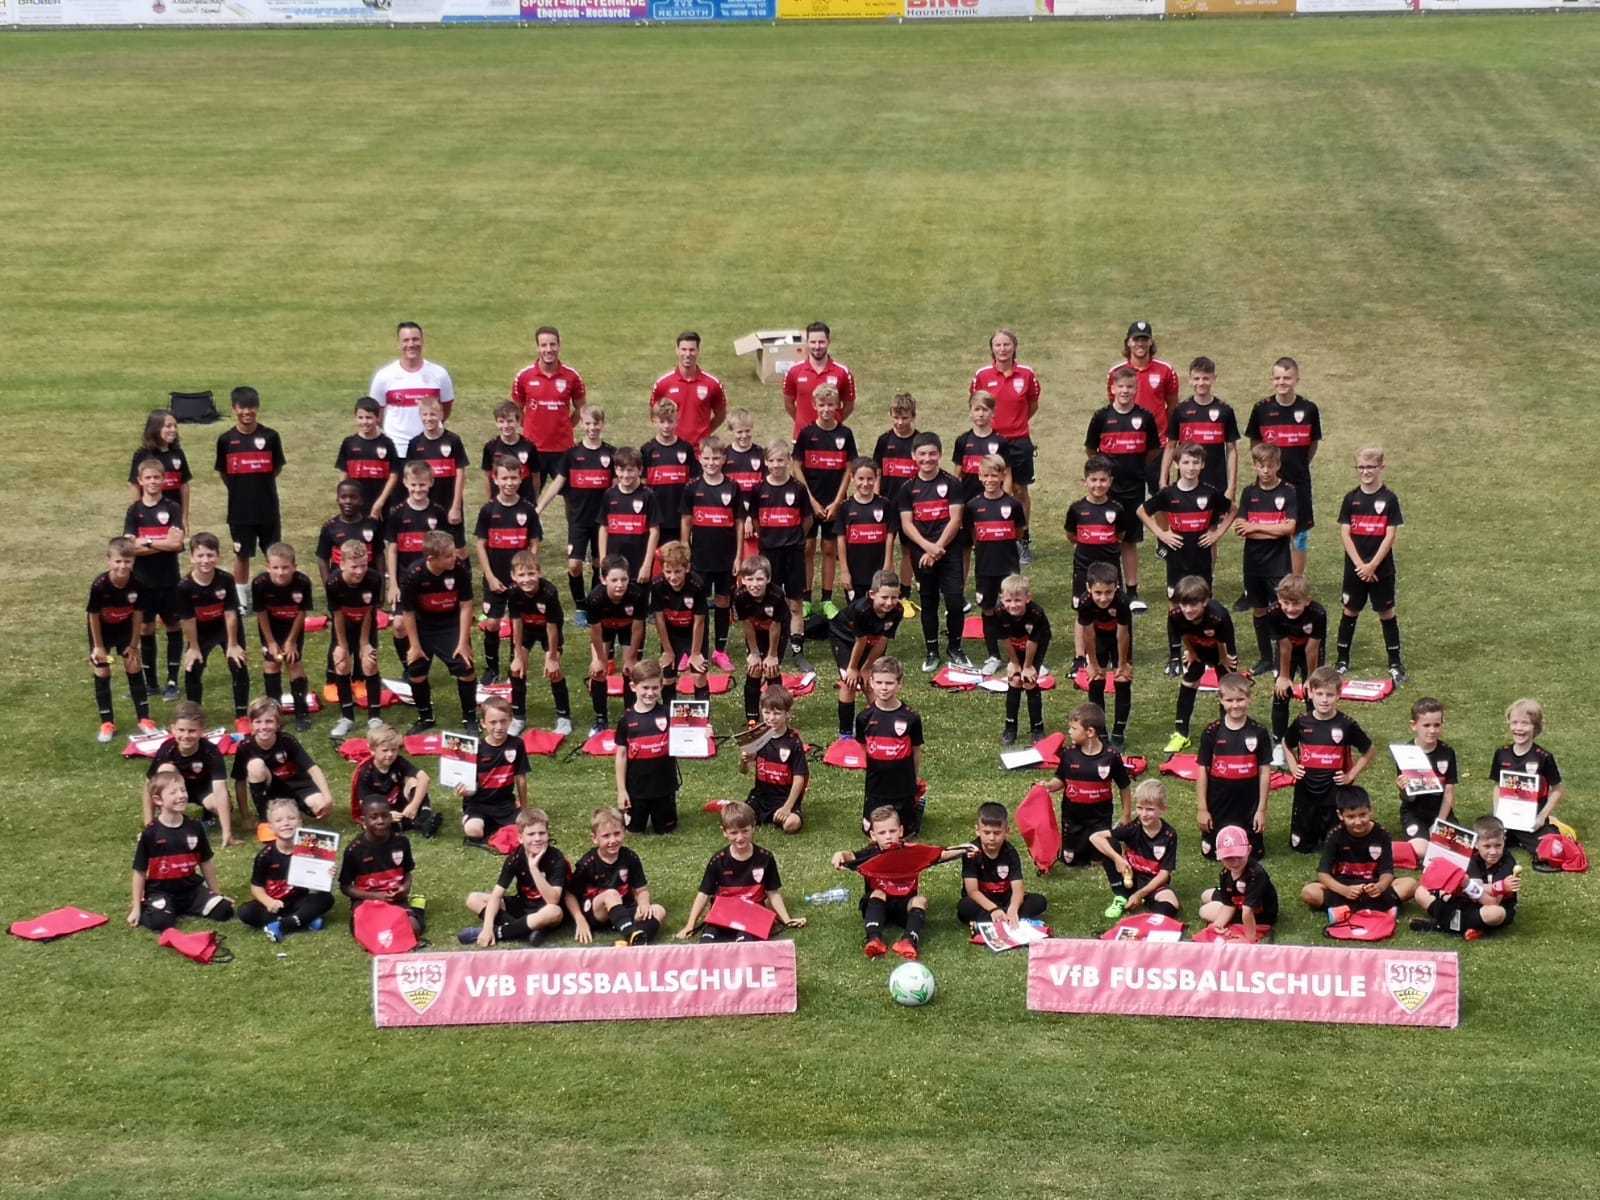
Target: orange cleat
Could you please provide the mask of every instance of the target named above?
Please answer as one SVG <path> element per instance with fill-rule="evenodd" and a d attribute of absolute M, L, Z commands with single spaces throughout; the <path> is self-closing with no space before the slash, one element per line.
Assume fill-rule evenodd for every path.
<path fill-rule="evenodd" d="M 153 734 L 160 731 L 160 727 L 149 717 L 138 720 L 138 727 L 141 732 L 145 734 Z"/>
<path fill-rule="evenodd" d="M 887 952 L 887 946 L 881 938 L 873 937 L 865 942 L 864 953 L 870 959 L 882 958 Z"/>
<path fill-rule="evenodd" d="M 114 722 L 107 721 L 100 724 L 97 740 L 100 744 L 107 744 L 112 741 L 116 733 L 116 727 Z"/>
<path fill-rule="evenodd" d="M 919 958 L 919 949 L 916 943 L 908 938 L 902 938 L 895 943 L 892 948 L 896 954 L 907 960 L 914 961 Z"/>

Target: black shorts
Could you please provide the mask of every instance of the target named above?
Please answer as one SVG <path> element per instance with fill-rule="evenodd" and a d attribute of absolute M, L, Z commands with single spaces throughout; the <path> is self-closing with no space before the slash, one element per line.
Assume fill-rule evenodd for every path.
<path fill-rule="evenodd" d="M 774 824 L 774 815 L 787 801 L 787 794 L 779 797 L 773 797 L 752 788 L 745 801 L 755 813 L 757 825 Z M 803 801 L 803 796 L 796 801 L 793 811 L 797 814 L 801 812 Z"/>
<path fill-rule="evenodd" d="M 271 617 L 267 617 L 267 624 L 273 638 L 281 648 L 292 645 L 303 652 L 304 638 L 304 629 L 303 624 L 300 636 L 291 643 L 290 635 L 295 622 L 282 622 Z"/>
<path fill-rule="evenodd" d="M 975 580 L 977 605 L 981 608 L 991 610 L 998 605 L 1000 598 L 1000 588 L 1005 576 L 995 575 L 978 575 Z"/>
<path fill-rule="evenodd" d="M 1130 485 L 1114 484 L 1111 490 L 1111 499 L 1121 505 L 1123 511 L 1120 526 L 1121 541 L 1125 544 L 1138 544 L 1144 540 L 1145 528 L 1135 512 L 1143 503 L 1145 498 L 1143 482 Z"/>
<path fill-rule="evenodd" d="M 1003 641 L 1002 646 L 1008 657 L 1004 661 L 1015 661 L 1020 667 L 1026 657 L 1027 640 L 1014 640 Z M 1047 636 L 1037 640 L 1037 647 L 1033 662 L 1034 667 L 1040 669 L 1044 666 L 1050 646 L 1051 638 Z M 1021 688 L 1020 681 L 1011 685 Z"/>
<path fill-rule="evenodd" d="M 549 625 L 536 625 L 525 621 L 522 630 L 522 647 L 536 646 L 549 650 Z"/>
<path fill-rule="evenodd" d="M 812 539 L 833 543 L 838 536 L 837 517 L 825 519 L 814 518 L 812 525 L 806 536 L 808 541 Z"/>
<path fill-rule="evenodd" d="M 1185 641 L 1183 645 L 1188 657 L 1183 676 L 1184 683 L 1196 685 L 1203 676 L 1206 667 L 1214 667 L 1221 673 L 1221 656 L 1222 648 L 1220 644 L 1200 645 Z"/>
<path fill-rule="evenodd" d="M 761 552 L 770 562 L 772 569 L 772 580 L 789 599 L 799 599 L 807 584 L 803 545 L 790 548 L 762 548 Z"/>
<path fill-rule="evenodd" d="M 905 928 L 909 919 L 910 902 L 915 896 L 902 896 L 898 897 L 887 897 L 881 902 L 885 905 L 884 924 Z M 858 909 L 864 918 L 869 899 L 864 894 L 858 902 Z"/>
<path fill-rule="evenodd" d="M 481 605 L 481 613 L 483 618 L 497 621 L 505 615 L 510 595 L 509 591 L 494 593 L 486 588 Z"/>
<path fill-rule="evenodd" d="M 630 797 L 631 804 L 626 814 L 627 831 L 634 833 L 642 833 L 652 826 L 657 834 L 671 833 L 678 825 L 678 815 L 676 793 L 654 798 Z"/>
<path fill-rule="evenodd" d="M 201 665 L 204 665 L 213 651 L 219 649 L 226 650 L 227 640 L 226 624 L 213 630 L 199 634 L 197 648 L 201 658 Z"/>
<path fill-rule="evenodd" d="M 463 824 L 471 818 L 483 822 L 485 839 L 501 829 L 512 825 L 516 822 L 517 811 L 514 804 L 507 805 L 500 803 L 485 807 L 474 805 L 472 797 L 467 797 L 463 804 L 462 817 Z"/>
<path fill-rule="evenodd" d="M 732 597 L 735 585 L 735 580 L 731 570 L 719 570 L 697 571 L 705 589 L 708 598 L 713 596 Z"/>
<path fill-rule="evenodd" d="M 930 568 L 925 569 L 918 565 L 915 569 L 914 575 L 926 609 L 933 593 L 941 594 L 953 601 L 962 595 L 964 576 L 962 555 L 948 552 Z M 920 552 L 914 547 L 912 551 L 920 557 Z"/>
<path fill-rule="evenodd" d="M 1380 911 L 1399 908 L 1401 901 L 1391 886 L 1377 897 L 1362 895 L 1349 900 L 1330 893 L 1326 893 L 1327 907 L 1342 905 L 1348 906 L 1352 911 Z M 1348 886 L 1358 882 L 1339 880 Z"/>
<path fill-rule="evenodd" d="M 319 790 L 314 782 L 309 778 L 281 778 L 274 775 L 269 779 L 260 817 L 265 820 L 265 802 L 277 798 L 287 798 L 295 800 L 300 811 L 307 815 L 311 815 L 311 810 L 307 802 L 309 798 L 319 794 Z"/>
<path fill-rule="evenodd" d="M 1400 804 L 1400 827 L 1406 838 L 1428 838 L 1433 824 L 1438 819 L 1443 800 L 1442 794 L 1412 798 L 1402 798 Z"/>
<path fill-rule="evenodd" d="M 780 655 L 787 635 L 787 624 L 771 623 L 764 627 L 751 626 L 757 654 L 763 657 Z"/>
<path fill-rule="evenodd" d="M 451 675 L 459 679 L 474 674 L 474 667 L 455 654 L 457 635 L 455 628 L 442 629 L 423 625 L 418 632 L 418 646 L 423 657 L 417 662 L 406 661 L 406 673 L 414 678 L 425 678 L 431 661 L 436 658 L 444 664 Z"/>
<path fill-rule="evenodd" d="M 567 534 L 567 559 L 581 561 L 591 559 L 598 568 L 599 554 L 599 525 L 595 523 L 575 522 L 569 519 Z"/>
<path fill-rule="evenodd" d="M 176 587 L 146 584 L 140 586 L 140 615 L 147 622 L 158 619 L 175 629 L 177 625 L 176 606 Z"/>
<path fill-rule="evenodd" d="M 530 916 L 550 906 L 542 897 L 531 900 L 524 899 L 518 892 L 507 892 L 502 898 L 500 915 L 512 921 L 524 921 Z M 488 836 L 488 829 L 486 820 L 486 836 Z"/>
<path fill-rule="evenodd" d="M 1096 631 L 1094 637 L 1094 645 L 1096 658 L 1100 666 L 1108 670 L 1122 665 L 1118 650 L 1118 634 L 1106 634 Z"/>
<path fill-rule="evenodd" d="M 1244 592 L 1252 608 L 1262 610 L 1269 608 L 1276 598 L 1276 587 L 1285 575 L 1261 574 L 1247 569 L 1243 575 Z"/>
<path fill-rule="evenodd" d="M 122 654 L 134 642 L 136 623 L 131 618 L 129 621 L 115 625 L 107 625 L 102 620 L 101 635 L 107 653 Z M 86 639 L 92 651 L 94 643 L 86 623 Z"/>
<path fill-rule="evenodd" d="M 536 452 L 541 480 L 548 480 L 561 473 L 565 464 L 566 451 L 553 451 L 549 452 L 538 450 Z"/>
<path fill-rule="evenodd" d="M 1374 611 L 1380 613 L 1393 610 L 1396 600 L 1396 577 L 1392 572 L 1386 577 L 1382 576 L 1369 583 L 1360 579 L 1356 574 L 1353 567 L 1347 560 L 1345 565 L 1341 600 L 1345 608 L 1359 613 L 1369 602 Z"/>
<path fill-rule="evenodd" d="M 1289 673 L 1289 678 L 1293 679 L 1298 677 L 1302 680 L 1306 679 L 1309 673 L 1306 647 L 1302 645 L 1291 646 Z"/>
<path fill-rule="evenodd" d="M 1006 454 L 1014 482 L 1021 485 L 1031 485 L 1035 479 L 1035 445 L 1030 436 L 1009 439 Z"/>
<path fill-rule="evenodd" d="M 1164 562 L 1165 566 L 1167 591 L 1170 598 L 1178 583 L 1182 578 L 1192 575 L 1198 576 L 1206 581 L 1208 585 L 1212 583 L 1214 570 L 1214 560 L 1208 551 L 1201 562 L 1187 560 L 1177 552 L 1158 544 L 1157 554 Z"/>
<path fill-rule="evenodd" d="M 672 676 L 676 674 L 678 660 L 690 653 L 693 640 L 693 629 L 677 627 L 669 625 L 667 629 L 667 646 L 662 648 L 671 652 L 674 661 L 663 671 L 665 675 Z"/>
<path fill-rule="evenodd" d="M 1061 804 L 1063 859 L 1069 865 L 1079 867 L 1089 866 L 1101 861 L 1101 857 L 1088 842 L 1093 833 L 1109 829 L 1113 826 L 1114 801 L 1084 804 L 1063 800 Z M 1067 854 L 1073 855 L 1069 860 Z"/>
<path fill-rule="evenodd" d="M 228 522 L 229 533 L 236 555 L 248 559 L 254 557 L 258 551 L 263 553 L 273 544 L 281 541 L 281 521 L 276 519 L 269 522 L 241 523 Z"/>

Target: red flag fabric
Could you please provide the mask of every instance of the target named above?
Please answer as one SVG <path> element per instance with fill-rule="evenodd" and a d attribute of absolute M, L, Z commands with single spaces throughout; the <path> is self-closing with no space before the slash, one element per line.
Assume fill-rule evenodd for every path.
<path fill-rule="evenodd" d="M 915 890 L 916 882 L 922 871 L 939 862 L 943 852 L 941 847 L 916 843 L 906 843 L 885 851 L 857 866 L 856 871 L 873 886 L 897 895 L 907 895 Z"/>
<path fill-rule="evenodd" d="M 1123 918 L 1101 935 L 1101 940 L 1112 941 L 1135 940 L 1166 941 L 1180 941 L 1186 926 L 1175 918 L 1156 913 L 1141 913 Z"/>
<path fill-rule="evenodd" d="M 1050 792 L 1041 784 L 1030 789 L 1022 803 L 1018 807 L 1015 814 L 1017 827 L 1027 846 L 1037 869 L 1041 872 L 1048 872 L 1059 859 L 1062 843 L 1057 807 Z"/>
<path fill-rule="evenodd" d="M 96 913 L 69 906 L 50 911 L 33 918 L 13 922 L 8 929 L 11 934 L 24 940 L 47 941 L 70 935 L 105 924 L 108 919 L 106 915 Z"/>
<path fill-rule="evenodd" d="M 564 742 L 565 736 L 550 731 L 537 729 L 528 729 L 523 732 L 522 739 L 527 753 L 537 756 L 553 756 Z"/>
<path fill-rule="evenodd" d="M 1414 848 L 1408 840 L 1395 840 L 1392 846 L 1394 865 L 1397 870 L 1417 870 L 1421 864 Z"/>
<path fill-rule="evenodd" d="M 1563 872 L 1582 873 L 1588 871 L 1588 862 L 1585 850 L 1576 838 L 1560 834 L 1548 834 L 1540 839 L 1536 853 L 1536 866 L 1558 869 Z"/>

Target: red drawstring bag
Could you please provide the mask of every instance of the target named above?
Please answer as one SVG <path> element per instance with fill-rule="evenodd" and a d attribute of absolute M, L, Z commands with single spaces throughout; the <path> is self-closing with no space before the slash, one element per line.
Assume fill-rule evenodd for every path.
<path fill-rule="evenodd" d="M 358 904 L 354 916 L 354 936 L 358 943 L 371 954 L 406 953 L 419 944 L 406 909 L 387 901 L 369 901 Z"/>
<path fill-rule="evenodd" d="M 33 918 L 13 922 L 8 929 L 11 934 L 24 940 L 47 941 L 70 935 L 106 924 L 107 916 L 72 907 L 64 907 Z"/>
<path fill-rule="evenodd" d="M 1396 928 L 1396 917 L 1394 913 L 1380 910 L 1357 910 L 1348 913 L 1342 920 L 1331 923 L 1323 929 L 1325 936 L 1338 940 L 1350 940 L 1372 942 L 1385 940 L 1394 935 Z"/>
<path fill-rule="evenodd" d="M 503 855 L 508 855 L 518 849 L 520 845 L 520 836 L 519 827 L 515 825 L 507 825 L 501 827 L 487 839 L 486 844 Z"/>
<path fill-rule="evenodd" d="M 1537 870 L 1582 873 L 1588 871 L 1588 860 L 1583 847 L 1576 838 L 1559 834 L 1546 834 L 1538 843 L 1534 865 Z"/>
<path fill-rule="evenodd" d="M 212 930 L 196 932 L 184 932 L 174 927 L 165 930 L 160 934 L 159 945 L 173 949 L 185 957 L 203 965 L 215 963 L 227 963 L 233 960 L 233 952 L 224 945 L 222 936 Z"/>
<path fill-rule="evenodd" d="M 720 894 L 714 901 L 705 919 L 705 924 L 743 933 L 756 940 L 768 940 L 777 920 L 776 912 L 766 906 L 741 897 Z"/>
<path fill-rule="evenodd" d="M 1195 934 L 1192 940 L 1196 943 L 1231 942 L 1249 944 L 1243 924 L 1232 923 L 1219 932 L 1213 926 L 1208 925 Z M 1273 926 L 1257 924 L 1256 931 L 1258 941 L 1265 942 L 1271 939 Z"/>

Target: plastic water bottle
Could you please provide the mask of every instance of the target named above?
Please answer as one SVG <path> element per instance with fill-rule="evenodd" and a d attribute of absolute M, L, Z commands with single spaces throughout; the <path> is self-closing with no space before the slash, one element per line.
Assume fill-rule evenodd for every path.
<path fill-rule="evenodd" d="M 822 905 L 828 905 L 844 903 L 849 899 L 850 893 L 847 887 L 837 886 L 828 890 L 810 894 L 803 897 L 808 904 Z"/>

